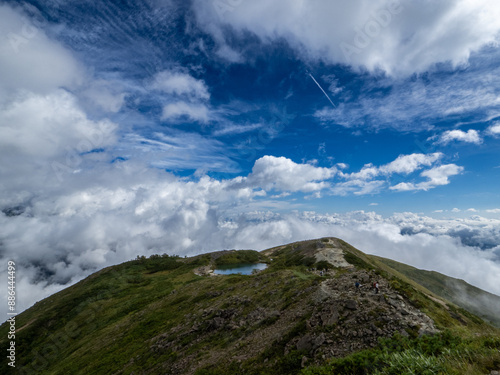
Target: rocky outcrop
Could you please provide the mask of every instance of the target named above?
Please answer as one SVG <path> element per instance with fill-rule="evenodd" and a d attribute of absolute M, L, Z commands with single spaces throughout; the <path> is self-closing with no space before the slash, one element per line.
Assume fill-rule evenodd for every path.
<path fill-rule="evenodd" d="M 309 359 L 314 359 L 319 363 L 323 358 L 344 356 L 354 351 L 376 346 L 380 337 L 390 337 L 396 333 L 406 336 L 433 334 L 438 332 L 430 318 L 415 307 L 404 297 L 391 288 L 386 280 L 366 271 L 352 271 L 322 282 L 313 297 L 314 307 L 312 315 L 307 321 L 307 333 L 289 343 L 287 347 L 289 351 L 295 349 L 306 352 Z M 379 293 L 370 287 L 375 280 L 379 283 Z M 354 285 L 356 281 L 362 283 L 359 288 Z"/>

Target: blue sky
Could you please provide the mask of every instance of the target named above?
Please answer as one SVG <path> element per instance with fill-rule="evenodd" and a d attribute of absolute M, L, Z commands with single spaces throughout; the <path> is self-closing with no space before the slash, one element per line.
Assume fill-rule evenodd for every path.
<path fill-rule="evenodd" d="M 51 1 L 3 2 L 0 6 L 0 170 L 1 248 L 4 259 L 17 257 L 25 269 L 26 305 L 102 267 L 156 252 L 191 254 L 223 248 L 263 248 L 284 242 L 326 235 L 341 236 L 363 250 L 451 274 L 497 293 L 500 246 L 500 91 L 499 6 L 487 1 L 456 0 L 443 2 L 396 0 L 319 1 L 312 3 L 297 0 L 129 1 Z M 443 261 L 428 259 L 440 247 Z M 458 263 L 445 264 L 452 253 Z M 463 261 L 478 266 L 463 270 Z M 488 279 L 483 281 L 484 267 L 490 270 Z"/>
<path fill-rule="evenodd" d="M 305 52 L 307 45 L 296 48 L 284 35 L 258 35 L 245 28 L 245 2 L 211 3 L 211 7 L 167 2 L 157 8 L 154 3 L 97 5 L 83 2 L 77 6 L 51 5 L 33 2 L 32 12 L 45 22 L 44 27 L 48 35 L 68 49 L 85 68 L 92 70 L 93 80 L 101 80 L 111 94 L 122 98 L 119 109 L 110 114 L 89 107 L 90 116 L 98 118 L 105 116 L 119 124 L 117 144 L 104 150 L 119 158 L 131 158 L 131 150 L 139 140 L 161 143 L 142 148 L 142 155 L 153 165 L 182 176 L 196 177 L 195 171 L 220 179 L 250 174 L 254 161 L 265 155 L 282 156 L 298 163 L 330 168 L 340 163 L 347 164 L 343 173 L 358 173 L 367 163 L 379 166 L 392 162 L 400 155 L 443 153 L 438 163 L 421 167 L 416 166 L 414 171 L 383 176 L 384 183 L 364 189 L 371 179 L 352 189 L 334 188 L 345 179 L 335 178 L 328 181 L 330 187 L 313 192 L 323 198 L 302 200 L 308 194 L 295 194 L 281 200 L 299 202 L 309 209 L 324 211 L 369 209 L 371 203 L 378 203 L 377 211 L 387 214 L 402 210 L 432 213 L 436 210 L 466 209 L 493 210 L 499 197 L 496 187 L 499 183 L 498 133 L 489 134 L 498 122 L 498 50 L 494 45 L 495 33 L 483 44 L 470 46 L 459 40 L 450 56 L 443 52 L 423 65 L 417 58 L 402 69 L 397 55 L 373 67 L 363 65 L 364 60 L 353 66 L 340 57 L 321 56 L 321 51 Z M 420 173 L 442 165 L 457 165 L 443 182 L 420 189 L 414 186 L 403 191 L 390 189 L 400 183 L 417 184 L 427 180 Z M 173 142 L 180 142 L 193 148 L 192 152 L 158 155 L 156 147 L 168 147 Z M 203 26 L 210 12 L 214 13 L 217 32 Z M 407 17 L 404 3 L 395 3 L 399 12 L 391 17 Z M 393 26 L 389 23 L 374 39 L 383 39 Z M 447 45 L 450 31 L 444 30 L 440 44 Z M 343 42 L 355 48 L 356 26 L 352 25 L 353 42 Z M 367 10 L 365 29 L 370 30 L 366 25 L 376 19 Z M 387 12 L 391 4 L 381 2 L 379 12 Z M 225 47 L 234 57 L 227 58 L 219 51 Z M 242 13 L 242 25 L 235 19 L 238 12 Z M 169 141 L 159 140 L 158 135 L 169 135 Z M 70 91 L 79 96 L 81 87 Z M 325 96 L 316 82 L 325 90 Z"/>

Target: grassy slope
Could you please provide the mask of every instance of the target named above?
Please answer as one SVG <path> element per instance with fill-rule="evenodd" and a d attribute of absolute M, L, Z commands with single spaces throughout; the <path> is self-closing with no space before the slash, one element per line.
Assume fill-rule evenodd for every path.
<path fill-rule="evenodd" d="M 233 275 L 222 277 L 198 277 L 191 271 L 197 266 L 210 263 L 208 259 L 198 259 L 196 264 L 185 263 L 173 270 L 151 272 L 160 268 L 150 266 L 155 260 L 147 260 L 129 262 L 103 270 L 72 286 L 40 302 L 17 317 L 18 334 L 16 338 L 18 367 L 25 365 L 35 374 L 104 374 L 121 369 L 126 374 L 149 368 L 156 373 L 168 373 L 162 366 L 171 364 L 180 356 L 194 356 L 191 360 L 210 363 L 210 358 L 197 358 L 196 353 L 202 351 L 217 355 L 230 349 L 233 342 L 242 335 L 249 335 L 260 326 L 226 334 L 210 333 L 203 336 L 203 340 L 195 343 L 197 334 L 188 335 L 188 329 L 179 332 L 179 336 L 183 336 L 183 344 L 174 350 L 155 351 L 153 344 L 158 335 L 176 326 L 183 327 L 186 315 L 192 313 L 199 313 L 207 309 L 222 309 L 232 297 L 251 301 L 246 308 L 249 312 L 257 306 L 285 310 L 297 304 L 293 297 L 296 292 L 308 288 L 319 277 L 300 273 L 301 267 L 286 269 L 270 269 L 256 276 Z M 0 346 L 6 348 L 7 324 L 0 327 Z M 8 366 L 3 360 L 0 365 L 0 373 L 8 373 Z M 233 357 L 229 355 L 217 360 L 223 363 Z M 231 259 L 225 259 L 226 265 Z M 257 289 L 256 284 L 262 283 Z"/>
<path fill-rule="evenodd" d="M 231 299 L 248 300 L 252 303 L 237 305 L 247 313 L 259 306 L 279 310 L 284 317 L 287 311 L 306 309 L 305 297 L 298 297 L 297 291 L 303 291 L 317 284 L 319 277 L 305 272 L 315 241 L 282 246 L 280 254 L 273 254 L 274 260 L 269 269 L 255 276 L 198 277 L 191 270 L 214 261 L 210 256 L 200 256 L 190 259 L 159 258 L 136 260 L 99 271 L 81 282 L 43 300 L 17 317 L 16 353 L 18 368 L 26 364 L 33 374 L 67 374 L 140 373 L 145 369 L 151 369 L 153 373 L 165 373 L 167 368 L 183 358 L 204 367 L 217 362 L 221 367 L 213 373 L 235 373 L 232 360 L 236 353 L 235 340 L 245 336 L 247 347 L 240 350 L 254 357 L 242 361 L 249 373 L 267 373 L 263 363 L 266 358 L 277 359 L 270 371 L 278 374 L 293 358 L 283 357 L 282 348 L 286 341 L 303 331 L 307 315 L 292 323 L 280 337 L 269 336 L 274 322 L 268 319 L 259 325 L 224 333 L 219 331 L 208 333 L 197 341 L 198 333 L 191 333 L 186 324 L 186 316 L 207 311 L 210 319 L 210 309 L 231 309 Z M 392 281 L 400 290 L 422 305 L 422 310 L 430 315 L 441 328 L 449 328 L 462 338 L 498 335 L 497 331 L 466 312 L 457 311 L 462 321 L 452 318 L 442 306 L 426 297 L 431 293 L 379 259 L 365 254 L 340 240 L 339 245 L 350 255 L 350 262 L 361 268 L 372 268 Z M 181 345 L 163 350 L 155 350 L 154 346 L 162 332 L 166 332 L 179 326 L 177 339 L 182 338 Z M 6 323 L 0 327 L 0 347 L 6 347 L 7 327 Z M 255 340 L 254 336 L 263 331 L 268 333 L 268 340 Z M 0 373 L 10 373 L 5 360 L 0 365 Z M 224 261 L 238 261 L 242 258 L 230 254 Z"/>
<path fill-rule="evenodd" d="M 479 316 L 500 328 L 500 297 L 482 290 L 467 283 L 465 281 L 450 277 L 434 271 L 421 270 L 389 259 L 374 256 L 374 258 L 405 275 L 412 280 L 418 283 L 437 295 Z"/>

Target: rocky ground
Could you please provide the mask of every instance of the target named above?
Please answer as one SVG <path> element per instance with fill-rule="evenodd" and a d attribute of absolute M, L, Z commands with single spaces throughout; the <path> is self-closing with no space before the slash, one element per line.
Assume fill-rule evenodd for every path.
<path fill-rule="evenodd" d="M 357 350 L 375 346 L 379 337 L 391 337 L 395 332 L 404 336 L 430 334 L 438 332 L 430 318 L 415 307 L 406 299 L 391 288 L 386 280 L 366 271 L 352 271 L 324 281 L 320 285 L 313 296 L 313 300 L 315 304 L 312 316 L 307 322 L 308 333 L 290 343 L 289 348 L 295 345 L 298 350 L 308 351 L 313 360 L 323 359 L 327 357 L 340 357 Z M 379 284 L 379 294 L 371 286 L 376 280 Z M 362 285 L 359 289 L 355 285 L 356 280 Z"/>

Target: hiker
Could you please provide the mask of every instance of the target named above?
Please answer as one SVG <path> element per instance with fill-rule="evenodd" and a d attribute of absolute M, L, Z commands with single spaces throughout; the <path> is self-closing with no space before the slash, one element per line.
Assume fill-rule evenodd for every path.
<path fill-rule="evenodd" d="M 375 293 L 378 294 L 379 292 L 379 283 L 377 282 L 374 283 Z"/>
<path fill-rule="evenodd" d="M 362 286 L 357 280 L 355 283 L 356 290 L 357 290 L 359 291 Z"/>

